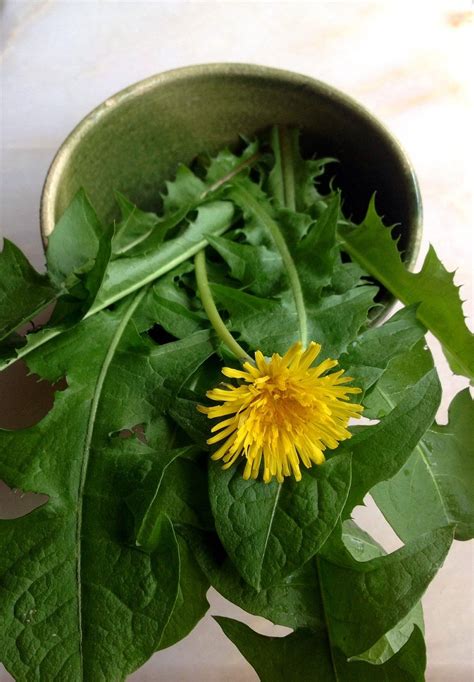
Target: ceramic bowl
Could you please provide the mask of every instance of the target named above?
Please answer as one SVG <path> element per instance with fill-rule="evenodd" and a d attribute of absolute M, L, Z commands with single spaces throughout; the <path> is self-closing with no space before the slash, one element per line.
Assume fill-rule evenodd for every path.
<path fill-rule="evenodd" d="M 414 263 L 420 242 L 422 213 L 418 184 L 412 166 L 399 144 L 379 121 L 354 100 L 329 85 L 300 74 L 256 65 L 222 63 L 187 67 L 156 75 L 129 87 L 106 100 L 80 122 L 61 146 L 48 172 L 41 201 L 41 231 L 45 240 L 79 188 L 84 187 L 101 218 L 107 222 L 115 216 L 114 190 L 119 190 L 145 210 L 157 209 L 164 180 L 173 176 L 179 162 L 188 163 L 200 152 L 215 152 L 224 146 L 237 144 L 240 134 L 250 136 L 274 124 L 301 127 L 303 148 L 306 155 L 335 156 L 341 163 L 330 167 L 343 193 L 345 210 L 356 220 L 362 219 L 371 195 L 376 192 L 376 205 L 388 224 L 399 224 L 400 245 L 408 266 Z"/>

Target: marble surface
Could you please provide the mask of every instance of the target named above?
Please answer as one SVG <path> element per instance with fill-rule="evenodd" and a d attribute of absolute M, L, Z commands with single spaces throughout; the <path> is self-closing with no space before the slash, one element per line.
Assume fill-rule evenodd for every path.
<path fill-rule="evenodd" d="M 326 81 L 358 99 L 392 130 L 410 154 L 420 181 L 425 215 L 423 255 L 429 242 L 434 244 L 450 271 L 456 268 L 456 282 L 462 285 L 467 315 L 472 315 L 472 130 L 472 83 L 468 66 L 472 59 L 473 27 L 471 5 L 467 2 L 357 3 L 301 2 L 145 2 L 45 0 L 32 1 L 0 0 L 1 49 L 0 100 L 0 227 L 4 234 L 20 245 L 39 268 L 44 264 L 38 228 L 38 209 L 43 179 L 56 149 L 74 125 L 97 104 L 121 88 L 154 73 L 189 64 L 222 61 L 253 62 L 297 71 Z M 467 682 L 474 677 L 473 644 L 474 557 L 472 545 L 457 543 L 424 598 L 429 663 L 427 682 Z M 135 682 L 160 679 L 166 682 L 255 681 L 257 676 L 208 615 L 188 638 L 173 648 L 157 654 L 129 679 Z M 50 396 L 16 367 L 0 378 L 0 427 L 33 424 L 50 405 Z M 357 519 L 391 551 L 399 544 L 369 499 L 367 507 L 357 509 Z M 445 393 L 439 419 L 444 420 L 451 397 L 467 383 L 451 375 L 434 342 Z M 10 515 L 33 500 L 19 497 L 4 487 L 0 489 L 0 517 Z M 211 594 L 211 613 L 245 616 L 218 596 Z M 261 619 L 246 616 L 245 620 L 262 633 L 283 633 Z M 0 665 L 0 682 L 13 679 Z"/>

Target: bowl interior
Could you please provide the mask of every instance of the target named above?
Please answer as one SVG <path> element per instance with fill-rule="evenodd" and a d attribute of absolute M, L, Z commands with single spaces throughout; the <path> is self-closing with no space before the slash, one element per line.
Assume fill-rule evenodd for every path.
<path fill-rule="evenodd" d="M 301 127 L 303 148 L 307 155 L 331 155 L 341 161 L 330 168 L 343 192 L 346 210 L 357 220 L 361 219 L 373 192 L 377 191 L 377 207 L 388 223 L 400 225 L 401 246 L 408 261 L 412 260 L 417 249 L 421 216 L 418 188 L 411 166 L 399 146 L 378 121 L 350 98 L 322 83 L 300 75 L 258 66 L 223 64 L 185 68 L 159 75 L 138 83 L 110 98 L 83 120 L 64 143 L 50 169 L 43 194 L 41 216 L 43 236 L 47 236 L 79 188 L 84 187 L 102 219 L 107 222 L 115 216 L 114 190 L 119 190 L 144 209 L 157 208 L 164 181 L 173 175 L 179 162 L 188 163 L 200 152 L 215 152 L 224 146 L 238 143 L 240 133 L 249 136 L 276 123 Z"/>

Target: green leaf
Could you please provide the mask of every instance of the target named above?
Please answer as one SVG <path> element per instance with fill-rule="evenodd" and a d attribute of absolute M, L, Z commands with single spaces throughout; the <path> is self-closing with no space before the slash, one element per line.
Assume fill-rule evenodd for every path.
<path fill-rule="evenodd" d="M 413 347 L 407 347 L 406 352 L 393 356 L 389 361 L 382 375 L 366 394 L 364 398 L 364 415 L 371 419 L 379 419 L 390 413 L 404 398 L 407 390 L 418 382 L 434 368 L 433 358 L 423 339 L 420 339 Z"/>
<path fill-rule="evenodd" d="M 351 565 L 340 565 L 322 559 L 318 560 L 323 600 L 331 638 L 347 656 L 354 656 L 366 651 L 378 641 L 381 635 L 389 631 L 407 615 L 419 600 L 444 560 L 452 542 L 453 530 L 450 526 L 426 533 L 391 554 L 364 562 L 353 561 Z"/>
<path fill-rule="evenodd" d="M 360 563 L 346 553 L 341 564 L 319 557 L 308 562 L 298 571 L 281 581 L 258 591 L 247 585 L 239 576 L 228 559 L 218 559 L 219 551 L 210 538 L 194 532 L 186 536 L 201 567 L 214 587 L 224 596 L 251 613 L 268 618 L 275 623 L 295 628 L 309 628 L 321 630 L 324 637 L 329 638 L 331 650 L 339 648 L 348 656 L 365 656 L 373 663 L 386 660 L 392 650 L 404 644 L 414 624 L 422 621 L 417 605 L 421 596 L 444 560 L 452 540 L 452 528 L 443 528 L 424 535 L 392 554 Z M 380 547 L 374 550 L 380 555 Z"/>
<path fill-rule="evenodd" d="M 177 396 L 181 388 L 203 363 L 214 353 L 215 347 L 211 330 L 202 330 L 195 333 L 183 339 L 151 348 L 150 354 L 150 364 L 156 374 L 162 377 L 163 385 L 168 387 L 173 392 L 173 398 Z"/>
<path fill-rule="evenodd" d="M 196 204 L 205 193 L 207 188 L 205 183 L 201 180 L 185 165 L 179 163 L 174 180 L 166 182 L 166 191 L 162 197 L 165 213 L 170 214 L 180 210 L 184 206 L 190 206 Z"/>
<path fill-rule="evenodd" d="M 163 243 L 159 249 L 154 248 L 128 257 L 123 257 L 112 261 L 107 271 L 92 312 L 96 312 L 130 294 L 162 276 L 194 255 L 207 244 L 205 234 L 221 234 L 227 230 L 231 224 L 234 212 L 231 202 L 213 201 L 199 207 L 197 217 L 182 234 Z"/>
<path fill-rule="evenodd" d="M 265 617 L 275 623 L 292 628 L 301 628 L 308 627 L 317 629 L 325 626 L 324 615 L 318 583 L 317 565 L 313 559 L 309 561 L 291 575 L 272 585 L 264 586 L 258 591 L 249 585 L 240 575 L 234 565 L 227 556 L 216 535 L 189 529 L 179 529 L 185 537 L 202 570 L 214 588 L 223 596 L 249 613 Z"/>
<path fill-rule="evenodd" d="M 56 300 L 59 293 L 58 289 L 51 284 L 47 276 L 41 275 L 35 271 L 21 251 L 11 242 L 5 238 L 0 258 L 0 341 L 5 339 L 22 325 L 29 321 L 48 305 Z"/>
<path fill-rule="evenodd" d="M 270 296 L 275 290 L 277 285 L 283 274 L 281 258 L 277 252 L 264 245 L 257 246 L 244 244 L 220 237 L 209 236 L 208 240 L 211 246 L 217 251 L 230 267 L 231 276 L 243 284 L 245 288 L 259 296 Z"/>
<path fill-rule="evenodd" d="M 420 601 L 413 608 L 409 613 L 365 652 L 352 658 L 355 660 L 364 660 L 370 663 L 379 665 L 385 662 L 404 646 L 410 637 L 415 625 L 423 632 L 424 628 L 423 613 Z M 351 520 L 346 520 L 342 525 L 342 541 L 356 561 L 367 561 L 376 557 L 384 556 L 386 553 L 380 545 L 367 533 L 360 528 Z"/>
<path fill-rule="evenodd" d="M 0 465 L 0 476 L 11 486 L 48 495 L 49 503 L 25 517 L 0 522 L 0 567 L 4 621 L 2 644 L 5 666 L 19 679 L 53 679 L 62 674 L 68 679 L 121 679 L 144 662 L 157 649 L 176 602 L 179 583 L 179 551 L 173 529 L 166 514 L 162 514 L 148 554 L 138 549 L 132 541 L 132 519 L 124 503 L 131 490 L 143 491 L 143 481 L 163 452 L 156 452 L 131 438 L 110 437 L 114 433 L 141 423 L 146 434 L 161 410 L 158 397 L 168 385 L 171 396 L 209 351 L 209 337 L 185 340 L 157 349 L 141 340 L 134 329 L 133 316 L 145 292 L 141 292 L 111 312 L 100 313 L 49 343 L 41 352 L 30 355 L 30 369 L 51 380 L 66 373 L 68 388 L 56 394 L 54 407 L 43 420 L 31 428 L 16 432 L 0 431 L 3 455 Z M 174 346 L 185 343 L 186 361 L 177 372 L 176 359 L 180 352 Z"/>
<path fill-rule="evenodd" d="M 374 305 L 373 300 L 377 290 L 374 286 L 358 286 L 342 294 L 334 294 L 322 298 L 319 303 L 308 308 L 308 322 L 309 338 L 322 344 L 322 352 L 320 358 L 329 357 L 338 358 L 347 348 L 367 322 L 368 312 Z"/>
<path fill-rule="evenodd" d="M 142 550 L 150 553 L 155 550 L 159 540 L 164 516 L 159 504 L 159 495 L 166 469 L 178 457 L 186 453 L 187 448 L 182 449 L 170 450 L 160 457 L 156 463 L 155 469 L 153 473 L 156 480 L 154 493 L 152 498 L 148 504 L 136 531 L 136 543 Z M 143 490 L 140 495 L 143 496 Z"/>
<path fill-rule="evenodd" d="M 48 236 L 47 257 L 48 273 L 52 281 L 59 286 L 64 284 L 69 285 L 73 282 L 75 275 L 86 272 L 92 268 L 98 253 L 103 232 L 103 228 L 84 190 L 80 189 L 56 225 L 54 231 Z"/>
<path fill-rule="evenodd" d="M 323 198 L 316 188 L 316 179 L 323 174 L 326 164 L 336 162 L 333 158 L 310 159 L 306 160 L 301 156 L 299 140 L 300 136 L 300 130 L 274 126 L 271 133 L 271 144 L 275 160 L 274 165 L 269 174 L 268 183 L 268 189 L 277 207 L 288 207 L 289 209 L 303 212 L 307 211 Z"/>
<path fill-rule="evenodd" d="M 416 311 L 414 307 L 401 309 L 382 325 L 377 327 L 373 327 L 359 334 L 349 345 L 347 350 L 339 359 L 340 364 L 354 380 L 354 384 L 362 388 L 366 391 L 371 388 L 384 373 L 392 359 L 405 354 L 416 344 L 424 338 L 425 331 L 422 325 L 416 320 Z M 368 414 L 367 408 L 373 406 L 373 398 L 367 397 L 364 402 L 365 410 L 364 415 L 370 418 L 378 418 L 384 414 L 375 414 L 372 408 Z M 403 381 L 403 391 L 411 383 Z M 424 375 L 432 367 L 428 367 L 418 378 Z"/>
<path fill-rule="evenodd" d="M 446 426 L 435 424 L 427 431 L 402 469 L 391 479 L 378 484 L 371 492 L 377 504 L 392 527 L 402 540 L 406 541 L 443 524 L 455 524 L 455 539 L 468 540 L 474 536 L 474 503 L 472 493 L 474 481 L 474 455 L 472 433 L 472 426 L 474 419 L 474 405 L 467 388 L 454 398 L 449 408 L 449 420 Z"/>
<path fill-rule="evenodd" d="M 141 210 L 120 193 L 116 190 L 115 197 L 121 212 L 121 219 L 115 226 L 113 241 L 113 252 L 115 256 L 126 252 L 138 245 L 157 229 L 159 222 L 159 218 L 155 213 L 145 212 Z M 165 234 L 160 230 L 160 236 L 162 240 Z"/>
<path fill-rule="evenodd" d="M 173 403 L 168 406 L 168 413 L 174 421 L 184 432 L 188 434 L 191 440 L 204 449 L 208 447 L 205 444 L 209 434 L 209 424 L 207 416 L 197 411 L 198 405 L 203 401 L 198 401 L 193 393 L 191 397 L 185 395 L 183 390 L 183 396 L 176 397 Z"/>
<path fill-rule="evenodd" d="M 305 301 L 314 301 L 320 289 L 330 284 L 335 265 L 340 259 L 339 251 L 336 242 L 336 231 L 340 210 L 340 198 L 337 193 L 330 201 L 318 219 L 312 223 L 309 230 L 293 251 L 295 262 L 301 279 Z"/>
<path fill-rule="evenodd" d="M 376 682 L 423 682 L 426 662 L 425 647 L 421 632 L 416 628 L 409 640 L 401 650 L 385 664 L 380 666 L 372 666 L 364 662 L 348 662 L 339 650 L 330 650 L 324 633 L 305 630 L 298 630 L 284 637 L 269 637 L 258 634 L 242 623 L 229 618 L 218 616 L 215 618 L 228 638 L 233 642 L 256 671 L 261 682 L 352 682 L 366 682 L 370 679 Z"/>
<path fill-rule="evenodd" d="M 155 459 L 141 485 L 139 491 L 133 491 L 127 498 L 127 505 L 131 510 L 136 520 L 135 536 L 137 544 L 147 551 L 147 538 L 153 539 L 154 526 L 164 513 L 177 528 L 186 525 L 205 530 L 212 530 L 214 526 L 207 491 L 207 453 L 204 454 L 204 463 L 198 449 L 194 445 L 162 452 L 161 456 Z M 171 439 L 176 439 L 176 433 Z"/>
<path fill-rule="evenodd" d="M 357 504 L 361 504 L 366 493 L 376 484 L 393 476 L 401 468 L 433 421 L 440 402 L 441 392 L 439 381 L 434 368 L 413 386 L 406 389 L 403 399 L 392 411 L 377 424 L 357 432 L 351 439 L 339 447 L 352 453 L 352 483 L 343 515 L 345 519 Z"/>
<path fill-rule="evenodd" d="M 77 513 L 72 500 L 55 500 L 19 519 L 0 522 L 0 533 L 3 618 L 1 639 L 3 663 L 15 678 L 25 680 L 54 679 L 63 675 L 68 679 L 122 679 L 145 661 L 157 648 L 178 596 L 179 558 L 177 543 L 171 524 L 164 522 L 159 543 L 154 553 L 147 555 L 124 544 L 124 528 L 117 522 L 121 515 L 120 497 L 128 486 L 137 484 L 132 463 L 125 453 L 108 450 L 96 454 L 104 459 L 101 468 L 106 485 L 87 486 L 91 499 L 83 510 L 82 543 L 77 543 Z M 63 470 L 72 462 L 56 462 Z M 136 453 L 132 458 L 136 467 Z"/>
<path fill-rule="evenodd" d="M 390 230 L 384 226 L 375 209 L 375 202 L 372 198 L 365 220 L 355 229 L 347 227 L 340 229 L 344 250 L 401 301 L 406 305 L 418 303 L 417 316 L 421 323 L 438 338 L 442 345 L 453 372 L 474 380 L 474 336 L 466 326 L 458 289 L 453 282 L 453 275 L 447 272 L 431 246 L 420 272 L 415 274 L 408 272 L 402 263 L 396 244 L 392 239 Z"/>
<path fill-rule="evenodd" d="M 299 336 L 303 345 L 306 346 L 308 342 L 307 333 L 307 317 L 300 277 L 285 238 L 276 220 L 272 206 L 260 188 L 249 180 L 235 179 L 227 194 L 242 210 L 245 218 L 250 217 L 259 223 L 268 234 L 281 257 L 292 295 L 294 308 L 297 316 L 299 332 Z"/>
<path fill-rule="evenodd" d="M 218 302 L 230 315 L 230 330 L 239 333 L 239 340 L 244 342 L 253 350 L 260 349 L 266 356 L 276 352 L 284 354 L 293 343 L 298 340 L 298 320 L 292 306 L 283 305 L 276 300 L 261 298 L 221 284 L 211 284 L 211 291 Z M 367 320 L 368 309 L 373 305 L 373 298 L 377 289 L 373 287 L 365 286 L 352 289 L 342 295 L 331 295 L 321 299 L 318 304 L 308 309 L 308 330 L 310 339 L 322 344 L 321 360 L 329 356 L 337 358 L 347 347 Z"/>
<path fill-rule="evenodd" d="M 283 354 L 298 338 L 298 324 L 297 317 L 294 311 L 283 306 L 275 300 L 258 297 L 221 284 L 210 284 L 212 293 L 216 300 L 230 315 L 230 329 L 239 334 L 239 341 L 246 343 L 253 350 L 260 350 L 267 355 L 277 352 Z"/>
<path fill-rule="evenodd" d="M 211 465 L 209 473 L 210 499 L 218 534 L 231 559 L 244 579 L 257 590 L 279 581 L 298 569 L 316 553 L 334 528 L 345 502 L 350 484 L 351 468 L 349 457 L 335 457 L 323 465 L 303 472 L 303 479 L 299 482 L 288 480 L 281 484 L 275 482 L 265 484 L 258 480 L 243 480 L 241 471 L 237 467 L 224 471 L 217 465 Z"/>
<path fill-rule="evenodd" d="M 172 646 L 189 634 L 206 613 L 209 607 L 206 595 L 210 585 L 197 563 L 183 538 L 178 536 L 178 540 L 180 563 L 180 577 L 178 594 L 174 609 L 159 644 L 159 650 Z"/>
<path fill-rule="evenodd" d="M 418 628 L 422 633 L 424 628 L 423 613 L 420 601 L 415 607 L 390 630 L 386 633 L 374 644 L 366 651 L 356 656 L 351 657 L 350 661 L 364 661 L 373 665 L 382 665 L 394 656 L 406 643 L 410 638 L 414 629 Z"/>
<path fill-rule="evenodd" d="M 18 343 L 6 349 L 0 362 L 0 372 L 18 359 L 26 356 L 44 344 L 75 325 L 89 312 L 103 279 L 111 254 L 111 233 L 103 229 L 83 190 L 80 190 L 61 218 L 53 234 L 49 237 L 47 250 L 48 274 L 58 288 L 56 296 L 56 305 L 49 321 L 43 328 L 29 333 L 25 339 L 18 339 Z M 28 290 L 23 292 L 22 296 L 29 297 L 34 304 L 38 295 Z M 25 305 L 25 301 L 17 307 L 21 311 Z M 41 294 L 41 286 L 38 280 L 38 294 Z M 73 244 L 77 236 L 77 247 Z"/>
<path fill-rule="evenodd" d="M 352 262 L 336 262 L 333 271 L 330 286 L 327 288 L 333 293 L 341 294 L 354 287 L 359 286 L 365 282 L 361 281 L 363 277 L 367 277 L 367 273 L 356 263 Z"/>
<path fill-rule="evenodd" d="M 207 160 L 206 181 L 211 187 L 223 186 L 237 175 L 244 177 L 248 175 L 250 167 L 259 161 L 260 156 L 258 140 L 248 141 L 244 138 L 241 139 L 245 142 L 245 147 L 240 155 L 234 154 L 230 149 L 226 148 L 218 152 L 215 157 Z"/>
<path fill-rule="evenodd" d="M 200 308 L 200 304 L 195 296 L 185 285 L 187 275 L 195 270 L 192 263 L 186 262 L 164 275 L 153 284 L 147 293 L 146 298 L 142 307 L 144 315 L 140 323 L 140 330 L 147 330 L 155 324 L 161 325 L 167 332 L 180 339 L 192 334 L 209 326 L 209 322 Z"/>

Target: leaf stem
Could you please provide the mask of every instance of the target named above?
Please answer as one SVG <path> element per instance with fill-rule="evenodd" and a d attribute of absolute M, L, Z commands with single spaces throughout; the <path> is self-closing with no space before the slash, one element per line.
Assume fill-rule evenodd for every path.
<path fill-rule="evenodd" d="M 283 187 L 284 199 L 284 206 L 292 211 L 296 211 L 295 184 L 295 180 L 293 163 L 291 149 L 291 143 L 289 137 L 288 130 L 284 127 L 278 127 L 277 131 Z"/>
<path fill-rule="evenodd" d="M 78 591 L 78 599 L 77 603 L 81 656 L 81 666 L 83 665 L 82 646 L 83 634 L 82 611 L 82 555 L 81 551 L 82 541 L 83 508 L 84 494 L 96 420 L 102 392 L 107 375 L 118 346 L 133 314 L 142 300 L 147 290 L 143 287 L 130 301 L 111 339 L 98 375 L 89 409 L 87 428 L 82 451 L 82 459 L 77 494 L 76 542 L 77 552 L 76 574 Z"/>
<path fill-rule="evenodd" d="M 285 240 L 277 224 L 270 215 L 245 187 L 240 184 L 235 184 L 230 193 L 230 197 L 235 199 L 238 204 L 247 208 L 263 224 L 270 234 L 282 258 L 290 282 L 299 322 L 299 331 L 302 344 L 306 348 L 308 338 L 306 309 L 298 273 L 294 262 Z"/>
<path fill-rule="evenodd" d="M 196 254 L 195 259 L 195 271 L 198 290 L 205 311 L 212 326 L 221 340 L 239 360 L 250 360 L 251 358 L 230 333 L 219 313 L 215 304 L 209 284 L 207 273 L 205 258 L 205 250 L 203 249 Z"/>

